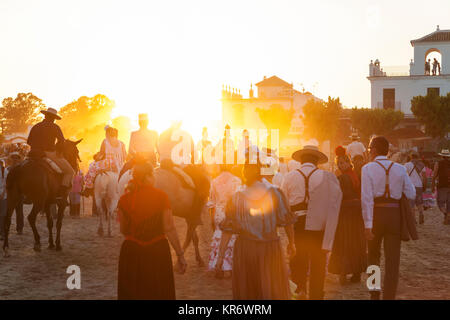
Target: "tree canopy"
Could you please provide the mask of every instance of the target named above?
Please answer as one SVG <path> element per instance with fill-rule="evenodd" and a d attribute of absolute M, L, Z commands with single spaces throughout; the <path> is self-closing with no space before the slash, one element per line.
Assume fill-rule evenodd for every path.
<path fill-rule="evenodd" d="M 112 119 L 112 111 L 115 106 L 114 101 L 102 94 L 98 94 L 93 97 L 83 96 L 61 108 L 58 112 L 62 118 L 58 123 L 61 127 L 66 138 L 75 139 L 83 139 L 80 145 L 80 158 L 83 160 L 82 165 L 87 165 L 93 154 L 99 151 L 102 140 L 106 137 L 104 129 L 108 123 L 119 130 L 119 138 L 126 144 L 128 144 L 131 127 L 130 119 L 124 116 Z"/>
<path fill-rule="evenodd" d="M 400 122 L 403 119 L 404 115 L 401 111 L 398 111 L 390 109 L 381 109 L 359 108 L 353 108 L 351 112 L 351 117 L 352 127 L 358 130 L 359 135 L 363 141 L 368 141 L 370 137 L 375 134 L 378 135 L 385 135 L 395 128 Z"/>
<path fill-rule="evenodd" d="M 339 98 L 334 98 L 328 97 L 328 101 L 320 101 L 312 99 L 308 100 L 303 109 L 303 116 L 301 117 L 304 125 L 304 134 L 306 138 L 310 139 L 314 138 L 321 143 L 328 140 L 333 141 L 339 126 L 339 121 L 340 115 L 343 109 Z"/>
<path fill-rule="evenodd" d="M 47 108 L 40 98 L 31 93 L 18 93 L 15 99 L 11 97 L 5 98 L 2 102 L 2 108 L 0 108 L 0 120 L 2 125 L 3 133 L 12 133 L 27 132 L 28 127 L 39 121 L 40 117 L 40 111 Z"/>
<path fill-rule="evenodd" d="M 425 127 L 425 133 L 435 138 L 444 138 L 447 133 L 450 132 L 450 92 L 445 96 L 440 96 L 432 93 L 425 96 L 415 96 L 411 101 L 411 110 L 415 116 Z"/>
<path fill-rule="evenodd" d="M 58 122 L 67 138 L 78 138 L 79 134 L 87 129 L 95 127 L 99 125 L 105 125 L 111 120 L 111 113 L 115 105 L 114 101 L 110 100 L 106 95 L 98 94 L 92 97 L 83 96 L 61 108 L 58 112 L 62 119 Z"/>

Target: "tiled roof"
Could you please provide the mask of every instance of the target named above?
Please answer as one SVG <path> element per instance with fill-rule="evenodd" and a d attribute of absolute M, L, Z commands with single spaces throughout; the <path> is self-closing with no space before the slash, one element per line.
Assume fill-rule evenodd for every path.
<path fill-rule="evenodd" d="M 279 87 L 292 87 L 292 85 L 281 79 L 276 76 L 273 76 L 269 78 L 265 78 L 263 81 L 256 83 L 256 86 L 260 87 L 264 86 Z"/>
<path fill-rule="evenodd" d="M 412 40 L 411 43 L 413 46 L 415 43 L 430 42 L 450 42 L 450 30 L 438 30 L 436 31 L 416 40 Z"/>

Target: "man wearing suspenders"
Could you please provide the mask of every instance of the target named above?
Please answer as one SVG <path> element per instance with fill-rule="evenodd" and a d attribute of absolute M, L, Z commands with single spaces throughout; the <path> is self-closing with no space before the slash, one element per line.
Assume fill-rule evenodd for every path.
<path fill-rule="evenodd" d="M 404 166 L 393 162 L 387 159 L 389 148 L 389 143 L 385 137 L 379 136 L 373 138 L 369 145 L 369 155 L 371 162 L 362 167 L 362 188 L 361 192 L 362 210 L 368 244 L 368 265 L 380 265 L 380 254 L 382 241 L 384 244 L 385 261 L 383 299 L 395 299 L 399 273 L 401 238 L 401 221 L 400 200 L 403 194 L 410 200 L 415 199 L 416 191 Z M 370 291 L 371 299 L 380 299 L 380 291 Z"/>
<path fill-rule="evenodd" d="M 307 299 L 306 288 L 308 269 L 310 270 L 309 277 L 309 298 L 315 300 L 324 298 L 324 284 L 327 253 L 331 248 L 337 223 L 338 215 L 342 194 L 336 177 L 331 173 L 317 168 L 318 164 L 326 163 L 329 159 L 315 146 L 305 146 L 304 148 L 295 152 L 291 157 L 301 163 L 301 168 L 290 171 L 284 178 L 281 189 L 287 198 L 291 209 L 298 217 L 294 227 L 297 252 L 290 263 L 292 281 L 297 285 L 297 299 Z"/>

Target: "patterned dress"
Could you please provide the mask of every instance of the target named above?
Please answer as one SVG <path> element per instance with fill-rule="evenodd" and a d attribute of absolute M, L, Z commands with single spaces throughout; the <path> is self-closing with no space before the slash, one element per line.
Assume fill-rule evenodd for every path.
<path fill-rule="evenodd" d="M 123 166 L 126 158 L 125 146 L 123 142 L 117 139 L 118 145 L 114 148 L 108 140 L 109 139 L 104 139 L 102 143 L 104 146 L 105 159 L 104 160 L 92 162 L 89 166 L 89 169 L 85 177 L 85 184 L 86 188 L 93 188 L 94 184 L 95 178 L 100 171 L 108 171 L 119 172 Z"/>
<path fill-rule="evenodd" d="M 210 270 L 214 269 L 217 261 L 222 234 L 222 232 L 219 227 L 220 223 L 225 219 L 225 208 L 227 203 L 232 197 L 235 192 L 239 190 L 241 183 L 240 179 L 229 172 L 225 171 L 215 178 L 212 182 L 210 194 L 210 201 L 208 206 L 215 208 L 214 217 L 214 223 L 215 229 L 212 240 L 208 266 Z M 225 252 L 222 268 L 223 271 L 232 271 L 233 249 L 236 235 L 233 235 Z"/>

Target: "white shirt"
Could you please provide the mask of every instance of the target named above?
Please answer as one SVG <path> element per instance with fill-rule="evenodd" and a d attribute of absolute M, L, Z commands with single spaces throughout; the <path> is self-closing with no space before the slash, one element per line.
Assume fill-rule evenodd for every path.
<path fill-rule="evenodd" d="M 381 197 L 384 195 L 385 191 L 386 174 L 384 169 L 378 164 L 374 162 L 371 162 L 363 166 L 361 182 L 362 188 L 361 193 L 362 211 L 364 222 L 366 228 L 373 228 L 373 216 L 374 198 Z M 403 192 L 407 198 L 411 200 L 415 198 L 416 191 L 404 166 L 395 162 L 389 172 L 389 183 L 390 197 L 399 200 Z M 392 161 L 388 160 L 386 156 L 379 156 L 374 159 L 377 160 L 387 169 Z"/>
<path fill-rule="evenodd" d="M 411 181 L 414 185 L 416 187 L 422 188 L 423 186 L 422 177 L 421 175 L 425 173 L 425 166 L 422 170 L 419 175 L 416 169 L 412 169 L 414 168 L 414 163 L 410 162 L 409 162 L 404 165 L 407 171 L 407 173 L 410 177 Z M 411 175 L 410 173 L 411 171 Z"/>
<path fill-rule="evenodd" d="M 288 170 L 289 172 L 294 170 L 302 168 L 301 167 L 301 163 L 293 159 L 288 162 Z"/>
<path fill-rule="evenodd" d="M 297 170 L 293 170 L 286 174 L 284 177 L 281 189 L 287 198 L 290 206 L 298 204 L 304 201 L 305 195 L 305 178 Z M 323 176 L 323 171 L 319 169 L 312 174 L 309 179 L 309 193 L 313 190 L 322 182 Z M 316 166 L 310 163 L 306 163 L 301 165 L 300 169 L 307 177 L 310 173 L 310 172 L 316 168 Z M 306 214 L 305 210 L 295 212 L 298 216 Z"/>
<path fill-rule="evenodd" d="M 354 141 L 348 145 L 347 148 L 347 152 L 350 156 L 351 160 L 355 155 L 364 155 L 364 153 L 366 150 L 366 149 L 362 143 L 358 141 Z"/>
<path fill-rule="evenodd" d="M 277 172 L 272 179 L 272 184 L 279 188 L 281 188 L 282 183 L 284 178 L 284 174 L 280 172 Z"/>

